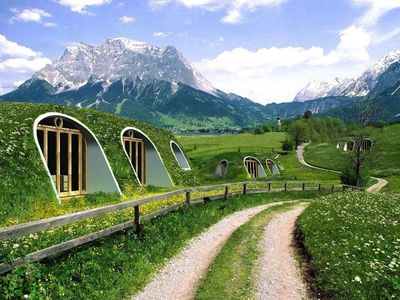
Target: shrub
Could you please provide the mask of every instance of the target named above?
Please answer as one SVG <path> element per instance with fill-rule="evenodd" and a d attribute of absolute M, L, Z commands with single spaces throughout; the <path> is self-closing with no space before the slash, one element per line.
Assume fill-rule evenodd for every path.
<path fill-rule="evenodd" d="M 287 138 L 283 141 L 282 146 L 282 150 L 287 151 L 293 151 L 295 146 L 295 144 L 292 138 L 288 137 L 285 137 Z"/>
<path fill-rule="evenodd" d="M 369 178 L 365 169 L 362 169 L 362 170 L 358 179 L 354 168 L 351 163 L 346 163 L 342 170 L 341 177 L 341 183 L 355 186 L 360 185 L 360 186 L 364 186 L 368 183 L 369 179 Z"/>

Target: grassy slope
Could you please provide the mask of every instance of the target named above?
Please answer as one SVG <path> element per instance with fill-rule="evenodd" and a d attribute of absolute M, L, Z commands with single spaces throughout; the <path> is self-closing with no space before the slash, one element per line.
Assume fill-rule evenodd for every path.
<path fill-rule="evenodd" d="M 373 149 L 373 153 L 368 163 L 368 167 L 373 175 L 380 177 L 384 177 L 389 180 L 388 190 L 393 191 L 400 192 L 400 157 L 399 153 L 400 145 L 400 124 L 396 124 L 376 129 L 378 128 L 371 129 L 371 137 L 374 143 Z M 336 143 L 330 143 L 328 144 L 313 144 L 307 147 L 305 154 L 306 161 L 312 164 L 323 167 L 335 169 L 341 169 L 341 167 L 346 160 L 346 154 L 340 149 L 336 149 Z"/>
<path fill-rule="evenodd" d="M 254 292 L 255 262 L 261 253 L 258 245 L 261 239 L 266 225 L 275 214 L 286 210 L 294 204 L 289 204 L 270 208 L 258 214 L 247 223 L 234 232 L 218 255 L 200 284 L 197 292 L 196 299 L 249 299 Z"/>
<path fill-rule="evenodd" d="M 243 158 L 246 156 L 253 156 L 259 159 L 264 165 L 267 158 L 274 159 L 277 154 L 275 151 L 281 151 L 281 143 L 285 138 L 285 133 L 276 132 L 259 135 L 247 134 L 212 136 L 183 136 L 178 139 L 185 148 L 185 151 L 190 159 L 197 178 L 204 182 L 214 182 L 238 180 L 248 180 L 248 176 L 243 164 Z M 338 175 L 312 169 L 301 166 L 296 157 L 295 152 L 290 154 L 281 156 L 274 161 L 280 161 L 283 165 L 285 169 L 278 178 L 277 176 L 272 177 L 266 169 L 269 180 L 299 180 L 322 181 L 338 181 Z M 226 177 L 222 179 L 214 175 L 217 163 L 223 159 L 228 159 L 228 169 Z M 237 151 L 240 147 L 240 152 Z"/>
<path fill-rule="evenodd" d="M 120 133 L 123 128 L 130 126 L 138 128 L 145 132 L 155 143 L 175 184 L 182 186 L 192 185 L 197 183 L 194 178 L 192 172 L 184 171 L 178 165 L 170 149 L 169 143 L 174 137 L 167 131 L 133 120 L 124 119 L 111 114 L 105 114 L 95 110 L 71 108 L 63 106 L 28 104 L 6 103 L 0 103 L 0 204 L 2 208 L 0 212 L 0 224 L 13 218 L 17 223 L 20 216 L 29 214 L 37 219 L 41 215 L 51 215 L 64 209 L 57 204 L 49 179 L 46 173 L 32 134 L 34 120 L 40 115 L 47 112 L 59 112 L 75 117 L 91 129 L 98 139 L 103 148 L 113 170 L 115 176 L 126 197 L 130 197 L 142 192 L 137 183 L 123 149 L 120 140 Z M 92 195 L 91 201 L 82 200 L 78 206 L 82 207 L 120 201 L 119 197 L 99 197 L 95 200 Z"/>
<path fill-rule="evenodd" d="M 151 277 L 154 272 L 162 267 L 166 261 L 178 252 L 190 238 L 194 237 L 225 216 L 239 210 L 270 202 L 305 198 L 309 199 L 322 195 L 315 192 L 282 192 L 266 195 L 242 196 L 232 197 L 225 201 L 215 201 L 205 205 L 201 204 L 182 209 L 144 224 L 144 238 L 139 240 L 135 237 L 133 229 L 106 238 L 44 261 L 17 268 L 4 276 L 0 276 L 0 299 L 22 298 L 25 294 L 29 295 L 29 299 L 56 299 L 60 298 L 67 299 L 118 299 L 125 298 L 141 289 Z M 23 243 L 17 247 L 24 247 Z"/>
<path fill-rule="evenodd" d="M 305 237 L 304 242 L 309 254 L 315 271 L 315 277 L 311 281 L 313 289 L 322 293 L 322 298 L 349 299 L 398 299 L 400 295 L 400 234 L 399 230 L 400 210 L 400 196 L 396 194 L 385 194 L 343 193 L 324 197 L 314 202 L 305 211 L 299 219 L 299 228 Z"/>

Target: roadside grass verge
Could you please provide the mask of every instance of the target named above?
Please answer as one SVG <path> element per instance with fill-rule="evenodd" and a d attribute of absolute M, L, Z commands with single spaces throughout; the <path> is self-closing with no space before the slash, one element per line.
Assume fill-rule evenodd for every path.
<path fill-rule="evenodd" d="M 258 246 L 263 234 L 266 224 L 271 220 L 273 216 L 288 209 L 297 203 L 297 202 L 269 208 L 259 213 L 248 222 L 234 232 L 215 259 L 199 286 L 195 299 L 250 299 L 255 291 L 254 279 L 255 265 L 257 258 L 262 254 Z"/>
<path fill-rule="evenodd" d="M 312 203 L 299 218 L 298 227 L 304 238 L 304 245 L 310 259 L 310 268 L 315 275 L 309 278 L 311 288 L 316 293 L 316 297 L 343 299 L 400 299 L 400 195 L 387 193 L 377 194 L 353 193 L 340 193 L 323 197 Z"/>
<path fill-rule="evenodd" d="M 325 194 L 314 192 L 297 192 L 293 191 L 256 195 L 230 197 L 226 202 L 222 200 L 185 207 L 161 217 L 143 223 L 144 235 L 142 239 L 137 239 L 133 228 L 86 245 L 38 263 L 34 263 L 26 266 L 18 267 L 9 273 L 0 277 L 0 299 L 19 299 L 27 295 L 28 299 L 55 299 L 59 298 L 70 299 L 122 299 L 126 298 L 142 289 L 151 278 L 152 274 L 158 270 L 190 240 L 224 217 L 236 211 L 270 202 L 300 199 L 311 199 Z"/>

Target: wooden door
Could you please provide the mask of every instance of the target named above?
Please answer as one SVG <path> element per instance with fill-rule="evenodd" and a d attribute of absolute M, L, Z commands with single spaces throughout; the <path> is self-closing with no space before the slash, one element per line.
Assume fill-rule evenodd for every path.
<path fill-rule="evenodd" d="M 123 137 L 125 150 L 138 177 L 138 178 L 142 185 L 146 185 L 146 151 L 144 142 L 142 139 L 131 137 Z"/>

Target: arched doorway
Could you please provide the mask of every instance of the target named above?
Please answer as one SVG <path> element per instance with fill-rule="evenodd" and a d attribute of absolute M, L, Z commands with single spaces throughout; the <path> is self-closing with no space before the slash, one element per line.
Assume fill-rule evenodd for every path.
<path fill-rule="evenodd" d="M 142 186 L 150 185 L 164 187 L 169 187 L 174 186 L 159 153 L 153 142 L 149 138 L 148 136 L 138 129 L 129 127 L 123 130 L 121 134 L 122 143 L 126 154 L 132 167 L 133 171 L 139 182 Z"/>
<path fill-rule="evenodd" d="M 349 152 L 353 151 L 355 144 L 355 142 L 351 140 L 347 142 L 346 142 L 344 147 L 344 151 L 349 151 Z"/>
<path fill-rule="evenodd" d="M 267 177 L 264 169 L 262 165 L 256 158 L 248 156 L 244 158 L 244 164 L 248 173 L 251 178 L 260 178 Z"/>
<path fill-rule="evenodd" d="M 215 174 L 219 177 L 225 177 L 227 171 L 228 165 L 228 161 L 226 160 L 220 160 L 222 161 L 218 162 Z"/>
<path fill-rule="evenodd" d="M 99 192 L 116 192 L 122 194 L 102 149 L 92 132 L 77 120 L 69 116 L 57 113 L 48 113 L 39 117 L 35 122 L 35 138 L 44 163 L 48 172 L 52 179 L 52 183 L 59 198 L 65 198 L 84 195 L 88 193 Z"/>
<path fill-rule="evenodd" d="M 362 144 L 362 148 L 361 149 L 365 151 L 369 151 L 372 147 L 372 140 L 367 138 L 368 139 L 364 139 Z"/>
<path fill-rule="evenodd" d="M 176 142 L 172 141 L 170 143 L 171 151 L 173 152 L 174 156 L 181 168 L 185 170 L 189 170 L 191 169 L 189 164 L 182 150 Z"/>
<path fill-rule="evenodd" d="M 280 172 L 277 166 L 271 159 L 267 159 L 266 162 L 266 164 L 269 170 L 272 175 L 280 175 Z"/>

